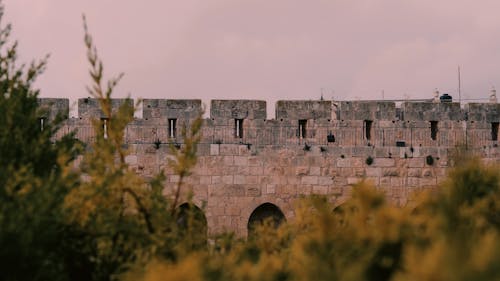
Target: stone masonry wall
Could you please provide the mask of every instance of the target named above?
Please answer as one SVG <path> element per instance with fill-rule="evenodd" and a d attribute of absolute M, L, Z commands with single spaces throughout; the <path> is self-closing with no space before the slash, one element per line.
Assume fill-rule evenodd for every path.
<path fill-rule="evenodd" d="M 466 105 L 463 110 L 458 103 L 407 102 L 397 107 L 394 102 L 334 101 L 279 101 L 276 106 L 276 120 L 267 120 L 266 101 L 244 100 L 213 100 L 210 109 L 210 118 L 204 120 L 202 140 L 198 148 L 198 163 L 183 189 L 194 191 L 194 203 L 203 209 L 208 222 L 209 235 L 228 230 L 246 236 L 249 217 L 259 205 L 269 202 L 278 207 L 288 220 L 294 218 L 294 202 L 301 196 L 311 194 L 326 194 L 332 203 L 332 208 L 341 204 L 350 196 L 354 184 L 366 179 L 384 191 L 389 199 L 399 205 L 407 204 L 413 192 L 434 187 L 446 177 L 452 154 L 460 147 L 472 151 L 483 158 L 485 162 L 500 163 L 500 153 L 498 137 L 498 123 L 500 119 L 500 103 L 474 103 Z M 180 130 L 196 118 L 202 109 L 201 100 L 177 100 L 145 99 L 143 103 L 143 118 L 134 120 L 126 129 L 125 141 L 131 152 L 126 159 L 131 168 L 147 178 L 162 170 L 168 175 L 165 190 L 166 197 L 170 195 L 178 178 L 168 166 L 169 152 L 168 143 L 173 142 L 183 145 Z M 80 99 L 78 103 L 79 117 L 68 119 L 58 135 L 76 130 L 78 139 L 91 143 L 95 137 L 90 118 L 104 118 L 95 99 Z M 65 99 L 41 99 L 40 104 L 49 110 L 50 117 L 60 112 L 67 117 L 69 102 Z M 175 138 L 171 137 L 171 119 L 176 119 Z M 122 103 L 133 101 L 117 100 L 112 104 L 115 109 Z M 242 135 L 236 133 L 236 126 L 242 126 Z M 154 142 L 160 142 L 159 148 Z M 242 120 L 238 125 L 236 119 Z"/>

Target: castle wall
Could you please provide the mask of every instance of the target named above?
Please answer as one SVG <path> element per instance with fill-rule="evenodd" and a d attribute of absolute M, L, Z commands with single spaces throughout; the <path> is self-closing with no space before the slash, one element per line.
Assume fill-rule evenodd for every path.
<path fill-rule="evenodd" d="M 413 191 L 433 188 L 444 179 L 451 164 L 451 156 L 460 145 L 481 156 L 486 162 L 500 163 L 499 141 L 493 138 L 493 128 L 500 120 L 500 104 L 469 104 L 463 110 L 458 103 L 404 103 L 398 108 L 394 102 L 333 101 L 279 101 L 276 106 L 276 120 L 266 120 L 266 101 L 242 100 L 213 100 L 210 109 L 210 117 L 204 120 L 202 140 L 198 147 L 198 162 L 183 190 L 193 190 L 195 204 L 204 208 L 210 235 L 231 229 L 240 235 L 246 235 L 249 216 L 260 204 L 269 202 L 279 207 L 287 219 L 294 219 L 294 201 L 305 194 L 326 194 L 334 207 L 341 204 L 350 197 L 353 185 L 362 180 L 370 181 L 386 193 L 388 199 L 399 205 L 407 204 Z M 172 194 L 178 178 L 167 165 L 170 155 L 168 143 L 183 144 L 181 129 L 187 127 L 202 111 L 201 100 L 177 100 L 145 99 L 143 103 L 143 119 L 134 119 L 126 129 L 125 141 L 131 152 L 126 159 L 132 169 L 147 178 L 163 170 L 167 176 L 165 195 Z M 76 130 L 78 139 L 91 143 L 95 135 L 90 120 L 94 118 L 104 118 L 95 99 L 80 99 L 79 104 L 79 117 L 68 119 L 58 135 Z M 67 111 L 64 101 L 48 103 L 42 99 L 41 104 L 55 111 Z M 117 99 L 113 104 L 113 108 L 126 101 Z M 176 132 L 172 136 L 172 122 L 174 118 Z"/>

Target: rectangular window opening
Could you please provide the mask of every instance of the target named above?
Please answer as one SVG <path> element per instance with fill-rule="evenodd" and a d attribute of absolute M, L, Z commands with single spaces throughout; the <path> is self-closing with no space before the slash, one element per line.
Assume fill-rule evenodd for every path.
<path fill-rule="evenodd" d="M 176 131 L 177 131 L 176 127 L 177 119 L 171 118 L 173 119 L 168 119 L 169 128 L 168 126 L 169 131 L 168 136 L 169 134 L 169 138 L 175 138 L 176 136 Z"/>
<path fill-rule="evenodd" d="M 366 120 L 364 121 L 365 133 L 365 137 L 367 141 L 371 140 L 372 132 L 372 127 L 373 121 L 371 120 Z"/>
<path fill-rule="evenodd" d="M 298 121 L 299 125 L 298 131 L 299 135 L 298 133 L 299 138 L 306 138 L 307 126 L 307 120 L 305 119 L 303 119 Z"/>
<path fill-rule="evenodd" d="M 235 137 L 238 138 L 243 138 L 243 119 L 235 119 Z"/>
<path fill-rule="evenodd" d="M 431 138 L 432 140 L 436 140 L 437 139 L 438 127 L 438 121 L 430 121 L 431 129 Z"/>
<path fill-rule="evenodd" d="M 498 141 L 499 127 L 499 122 L 492 122 L 491 125 L 491 136 L 493 141 Z"/>
<path fill-rule="evenodd" d="M 106 139 L 108 138 L 108 133 L 109 119 L 107 118 L 101 118 L 102 125 L 103 131 L 103 138 Z"/>
<path fill-rule="evenodd" d="M 44 130 L 46 123 L 46 118 L 44 117 L 40 117 L 42 118 L 39 118 L 40 131 L 44 131 Z"/>

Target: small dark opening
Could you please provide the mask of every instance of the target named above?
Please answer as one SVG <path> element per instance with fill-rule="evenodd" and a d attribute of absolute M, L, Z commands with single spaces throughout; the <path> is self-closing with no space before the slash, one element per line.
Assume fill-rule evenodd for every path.
<path fill-rule="evenodd" d="M 365 130 L 365 134 L 366 140 L 371 140 L 372 132 L 372 125 L 373 121 L 371 120 L 365 120 L 364 122 Z"/>
<path fill-rule="evenodd" d="M 243 119 L 235 119 L 235 127 L 234 133 L 235 131 L 235 137 L 238 138 L 243 138 Z"/>
<path fill-rule="evenodd" d="M 438 121 L 430 121 L 431 129 L 431 138 L 432 140 L 436 140 L 437 139 L 438 127 Z"/>
<path fill-rule="evenodd" d="M 299 138 L 306 138 L 307 126 L 307 120 L 305 119 L 303 119 L 298 121 L 299 125 L 298 132 Z"/>
<path fill-rule="evenodd" d="M 108 138 L 108 132 L 109 122 L 109 118 L 101 118 L 101 121 L 103 133 L 103 138 L 106 139 Z"/>
<path fill-rule="evenodd" d="M 405 141 L 396 141 L 396 146 L 399 147 L 405 147 L 406 145 Z"/>
<path fill-rule="evenodd" d="M 334 137 L 333 133 L 330 132 L 327 136 L 327 140 L 330 144 L 331 143 L 335 142 L 335 135 Z"/>
<path fill-rule="evenodd" d="M 176 136 L 176 132 L 177 130 L 176 125 L 177 119 L 173 118 L 169 119 L 168 120 L 168 124 L 169 134 L 168 132 L 169 138 L 175 138 Z"/>
<path fill-rule="evenodd" d="M 491 132 L 492 140 L 494 141 L 498 141 L 499 127 L 499 122 L 492 122 L 491 125 Z"/>
<path fill-rule="evenodd" d="M 46 119 L 45 117 L 41 117 L 40 119 L 39 117 L 40 131 L 44 131 L 44 128 L 46 124 Z"/>

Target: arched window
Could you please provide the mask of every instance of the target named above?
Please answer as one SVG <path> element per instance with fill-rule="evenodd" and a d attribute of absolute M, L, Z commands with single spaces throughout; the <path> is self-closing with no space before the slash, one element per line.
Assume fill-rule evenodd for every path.
<path fill-rule="evenodd" d="M 271 203 L 264 203 L 259 206 L 254 210 L 250 216 L 248 223 L 248 232 L 250 237 L 254 232 L 256 226 L 261 224 L 265 222 L 269 222 L 276 228 L 287 220 L 281 210 L 275 205 Z"/>
<path fill-rule="evenodd" d="M 205 246 L 207 239 L 207 220 L 202 210 L 195 205 L 191 203 L 184 203 L 178 207 L 176 218 L 177 224 L 181 233 L 183 237 L 187 238 L 192 239 L 193 246 Z"/>

